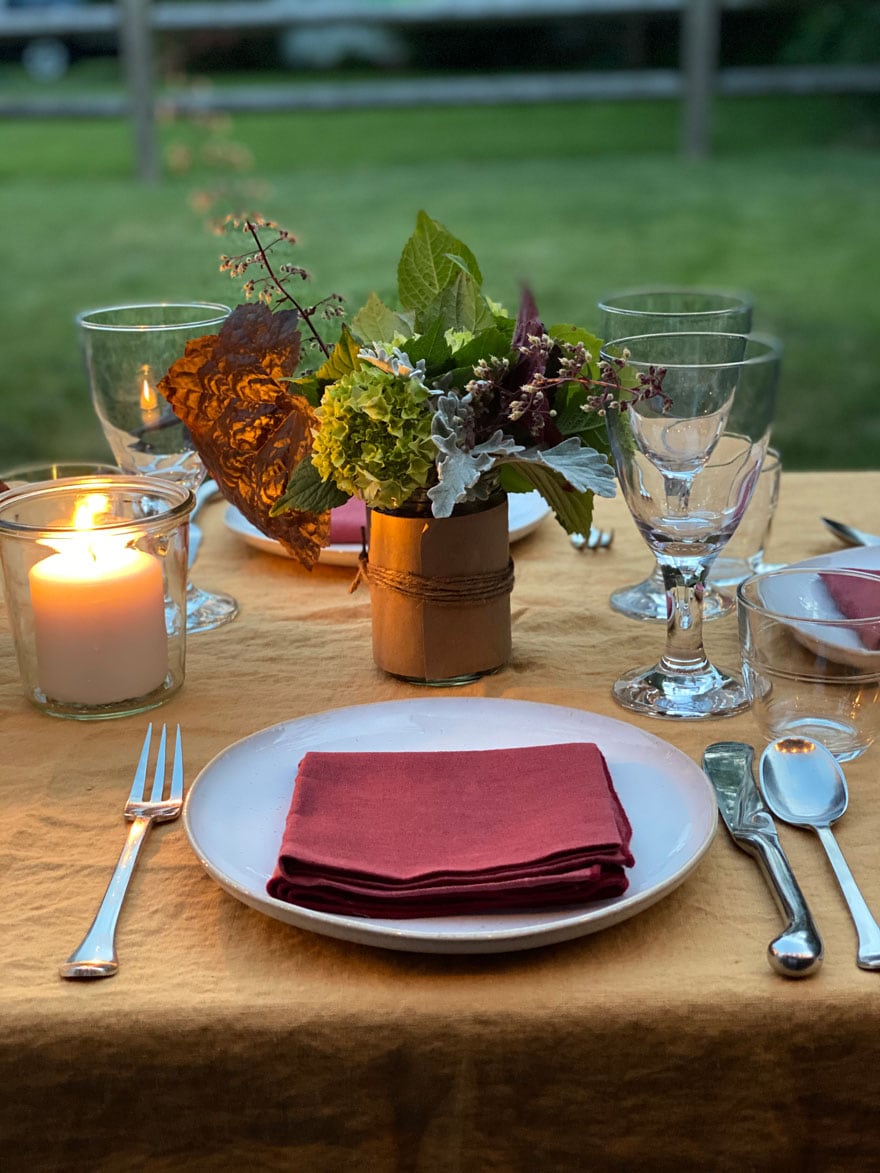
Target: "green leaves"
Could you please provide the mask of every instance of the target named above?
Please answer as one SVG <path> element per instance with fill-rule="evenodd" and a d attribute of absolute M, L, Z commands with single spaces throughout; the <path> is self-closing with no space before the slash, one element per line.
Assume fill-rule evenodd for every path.
<path fill-rule="evenodd" d="M 312 458 L 298 467 L 276 509 L 326 512 L 354 494 L 376 507 L 395 508 L 417 488 L 427 488 L 434 517 L 450 516 L 458 503 L 478 499 L 492 471 L 507 491 L 540 491 L 568 532 L 588 532 L 594 495 L 614 496 L 615 482 L 603 416 L 588 407 L 599 373 L 600 339 L 580 327 L 562 324 L 546 331 L 530 292 L 524 289 L 519 314 L 515 320 L 481 293 L 482 275 L 472 251 L 442 225 L 420 210 L 413 233 L 402 249 L 397 272 L 400 309 L 392 310 L 374 292 L 343 333 L 332 354 L 317 371 L 296 381 L 292 388 L 319 406 L 320 427 L 313 430 Z M 466 388 L 478 377 L 478 414 Z"/>
<path fill-rule="evenodd" d="M 437 298 L 440 293 L 455 282 L 460 275 L 468 275 L 478 290 L 482 282 L 482 276 L 476 259 L 471 251 L 442 225 L 430 218 L 423 210 L 417 216 L 416 230 L 404 246 L 398 265 L 398 292 L 401 305 L 416 312 L 425 311 Z"/>
<path fill-rule="evenodd" d="M 486 299 L 481 293 L 482 275 L 473 253 L 441 224 L 420 210 L 414 233 L 404 246 L 398 265 L 398 290 L 401 306 L 414 313 L 414 328 L 418 334 L 427 334 L 439 324 L 442 331 L 452 331 L 476 333 L 494 324 L 494 315 Z"/>
<path fill-rule="evenodd" d="M 445 370 L 451 358 L 451 352 L 445 336 L 445 331 L 441 321 L 435 321 L 420 337 L 407 340 L 406 353 L 413 363 L 418 363 L 421 359 L 425 360 L 427 372 L 432 373 Z"/>
<path fill-rule="evenodd" d="M 415 323 L 417 332 L 424 332 L 438 321 L 444 330 L 463 331 L 475 333 L 494 324 L 494 318 L 473 277 L 468 273 L 459 271 L 451 280 L 425 308 L 416 312 Z"/>
<path fill-rule="evenodd" d="M 372 292 L 364 305 L 352 319 L 352 330 L 356 336 L 366 342 L 387 344 L 397 337 L 407 337 L 413 332 L 413 323 L 404 316 L 385 305 L 375 292 Z"/>
<path fill-rule="evenodd" d="M 336 382 L 345 375 L 358 368 L 360 364 L 358 357 L 360 345 L 347 326 L 343 325 L 341 335 L 329 357 L 317 370 L 291 382 L 291 389 L 304 396 L 312 406 L 318 406 L 325 387 Z"/>
<path fill-rule="evenodd" d="M 309 459 L 305 459 L 299 464 L 291 477 L 285 492 L 275 503 L 271 510 L 271 517 L 291 509 L 313 513 L 321 513 L 344 504 L 348 499 L 348 495 L 340 490 L 330 481 L 324 481 Z"/>
<path fill-rule="evenodd" d="M 613 497 L 615 493 L 615 474 L 605 455 L 591 448 L 585 447 L 576 438 L 569 438 L 550 449 L 533 448 L 519 451 L 507 462 L 500 466 L 501 484 L 508 491 L 521 491 L 525 488 L 536 488 L 553 509 L 558 521 L 568 533 L 588 532 L 591 521 L 594 495 Z"/>
<path fill-rule="evenodd" d="M 572 344 L 581 343 L 590 354 L 591 360 L 581 373 L 594 377 L 598 377 L 599 361 L 601 348 L 604 344 L 602 340 L 581 327 L 565 324 L 551 326 L 548 331 L 555 340 Z"/>
<path fill-rule="evenodd" d="M 538 490 L 553 510 L 558 521 L 567 533 L 588 533 L 592 522 L 594 494 L 588 491 L 574 492 L 562 476 L 546 465 L 524 461 L 501 467 L 501 479 L 504 486 L 509 475 L 515 472 L 521 480 L 528 483 L 528 487 Z"/>

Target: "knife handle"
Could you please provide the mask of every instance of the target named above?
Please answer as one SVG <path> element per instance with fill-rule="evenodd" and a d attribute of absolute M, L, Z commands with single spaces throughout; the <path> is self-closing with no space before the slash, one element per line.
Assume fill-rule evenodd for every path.
<path fill-rule="evenodd" d="M 768 945 L 768 958 L 772 968 L 787 977 L 805 977 L 816 971 L 823 958 L 823 944 L 804 897 L 785 855 L 777 839 L 763 834 L 745 834 L 740 837 L 741 845 L 756 859 L 768 882 L 787 921 L 786 929 Z"/>

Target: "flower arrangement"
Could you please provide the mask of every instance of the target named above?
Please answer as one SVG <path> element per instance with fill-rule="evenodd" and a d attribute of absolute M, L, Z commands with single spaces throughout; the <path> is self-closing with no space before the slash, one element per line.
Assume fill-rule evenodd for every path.
<path fill-rule="evenodd" d="M 659 380 L 642 387 L 626 386 L 625 367 L 599 363 L 600 340 L 579 326 L 544 326 L 530 291 L 524 288 L 516 318 L 482 292 L 482 274 L 472 251 L 422 211 L 397 265 L 399 308 L 391 308 L 373 293 L 329 347 L 315 326 L 318 315 L 332 321 L 342 315 L 337 294 L 306 307 L 290 292 L 289 283 L 309 276 L 297 265 L 275 265 L 271 248 L 295 242 L 291 234 L 262 219 L 234 221 L 252 236 L 256 252 L 222 260 L 222 267 L 239 279 L 256 265 L 258 274 L 244 282 L 249 304 L 238 307 L 216 337 L 191 342 L 160 388 L 188 427 L 209 470 L 255 525 L 283 542 L 306 565 L 313 563 L 327 539 L 329 511 L 355 495 L 376 511 L 399 511 L 417 494 L 426 497 L 434 517 L 450 517 L 457 507 L 484 500 L 499 488 L 507 492 L 539 490 L 567 532 L 588 531 L 595 495 L 610 497 L 616 492 L 603 415 L 629 396 L 657 393 Z M 322 357 L 316 368 L 304 367 L 310 344 Z"/>

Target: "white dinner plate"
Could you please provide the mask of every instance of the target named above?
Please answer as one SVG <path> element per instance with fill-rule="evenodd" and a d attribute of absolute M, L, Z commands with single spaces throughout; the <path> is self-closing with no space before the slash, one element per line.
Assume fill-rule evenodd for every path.
<path fill-rule="evenodd" d="M 880 571 L 880 545 L 871 547 L 851 547 L 813 557 L 790 565 L 795 568 L 808 567 L 847 569 Z"/>
<path fill-rule="evenodd" d="M 527 701 L 471 697 L 403 700 L 333 710 L 271 726 L 229 746 L 202 769 L 186 796 L 183 822 L 194 851 L 209 873 L 225 891 L 258 911 L 295 926 L 331 937 L 390 949 L 434 953 L 489 953 L 531 948 L 579 937 L 618 923 L 646 909 L 681 884 L 707 850 L 717 826 L 717 806 L 707 777 L 685 754 L 660 739 L 624 722 L 578 710 Z M 617 791 L 633 827 L 631 848 L 635 861 L 627 891 L 619 896 L 568 908 L 517 913 L 392 919 L 365 918 L 318 912 L 270 897 L 265 888 L 275 866 L 299 762 L 306 751 L 422 751 L 505 748 L 578 741 L 594 741 L 605 755 Z"/>
<path fill-rule="evenodd" d="M 550 513 L 551 509 L 539 492 L 534 491 L 526 493 L 513 493 L 508 496 L 509 541 L 515 542 L 533 531 Z M 251 546 L 269 553 L 285 556 L 290 556 L 280 543 L 264 534 L 247 520 L 235 506 L 229 505 L 224 512 L 224 521 L 227 527 Z M 356 566 L 361 549 L 360 543 L 338 543 L 322 548 L 320 562 L 331 565 Z"/>
<path fill-rule="evenodd" d="M 878 652 L 865 646 L 855 631 L 846 626 L 847 619 L 840 611 L 822 583 L 818 572 L 822 570 L 845 569 L 880 571 L 880 547 L 851 547 L 791 564 L 788 569 L 817 570 L 815 577 L 807 581 L 797 602 L 798 614 L 805 612 L 818 620 L 840 620 L 840 626 L 829 627 L 824 623 L 799 622 L 792 625 L 798 639 L 812 651 L 829 659 L 858 669 L 875 670 L 878 663 Z M 775 610 L 783 614 L 791 606 L 790 587 L 783 576 L 765 584 L 764 597 Z"/>

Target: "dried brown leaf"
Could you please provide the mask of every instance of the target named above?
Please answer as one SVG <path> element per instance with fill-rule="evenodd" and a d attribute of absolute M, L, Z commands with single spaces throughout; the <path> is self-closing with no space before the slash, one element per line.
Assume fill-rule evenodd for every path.
<path fill-rule="evenodd" d="M 261 303 L 236 307 L 217 334 L 188 342 L 184 355 L 171 367 L 158 386 L 176 414 L 189 429 L 201 459 L 223 493 L 263 533 L 281 543 L 303 566 L 312 567 L 329 538 L 329 513 L 317 514 L 289 510 L 273 518 L 269 510 L 282 494 L 293 471 L 311 450 L 311 432 L 317 421 L 312 408 L 302 396 L 292 394 L 286 380 L 294 375 L 299 361 L 301 339 L 296 311 L 272 312 Z"/>

